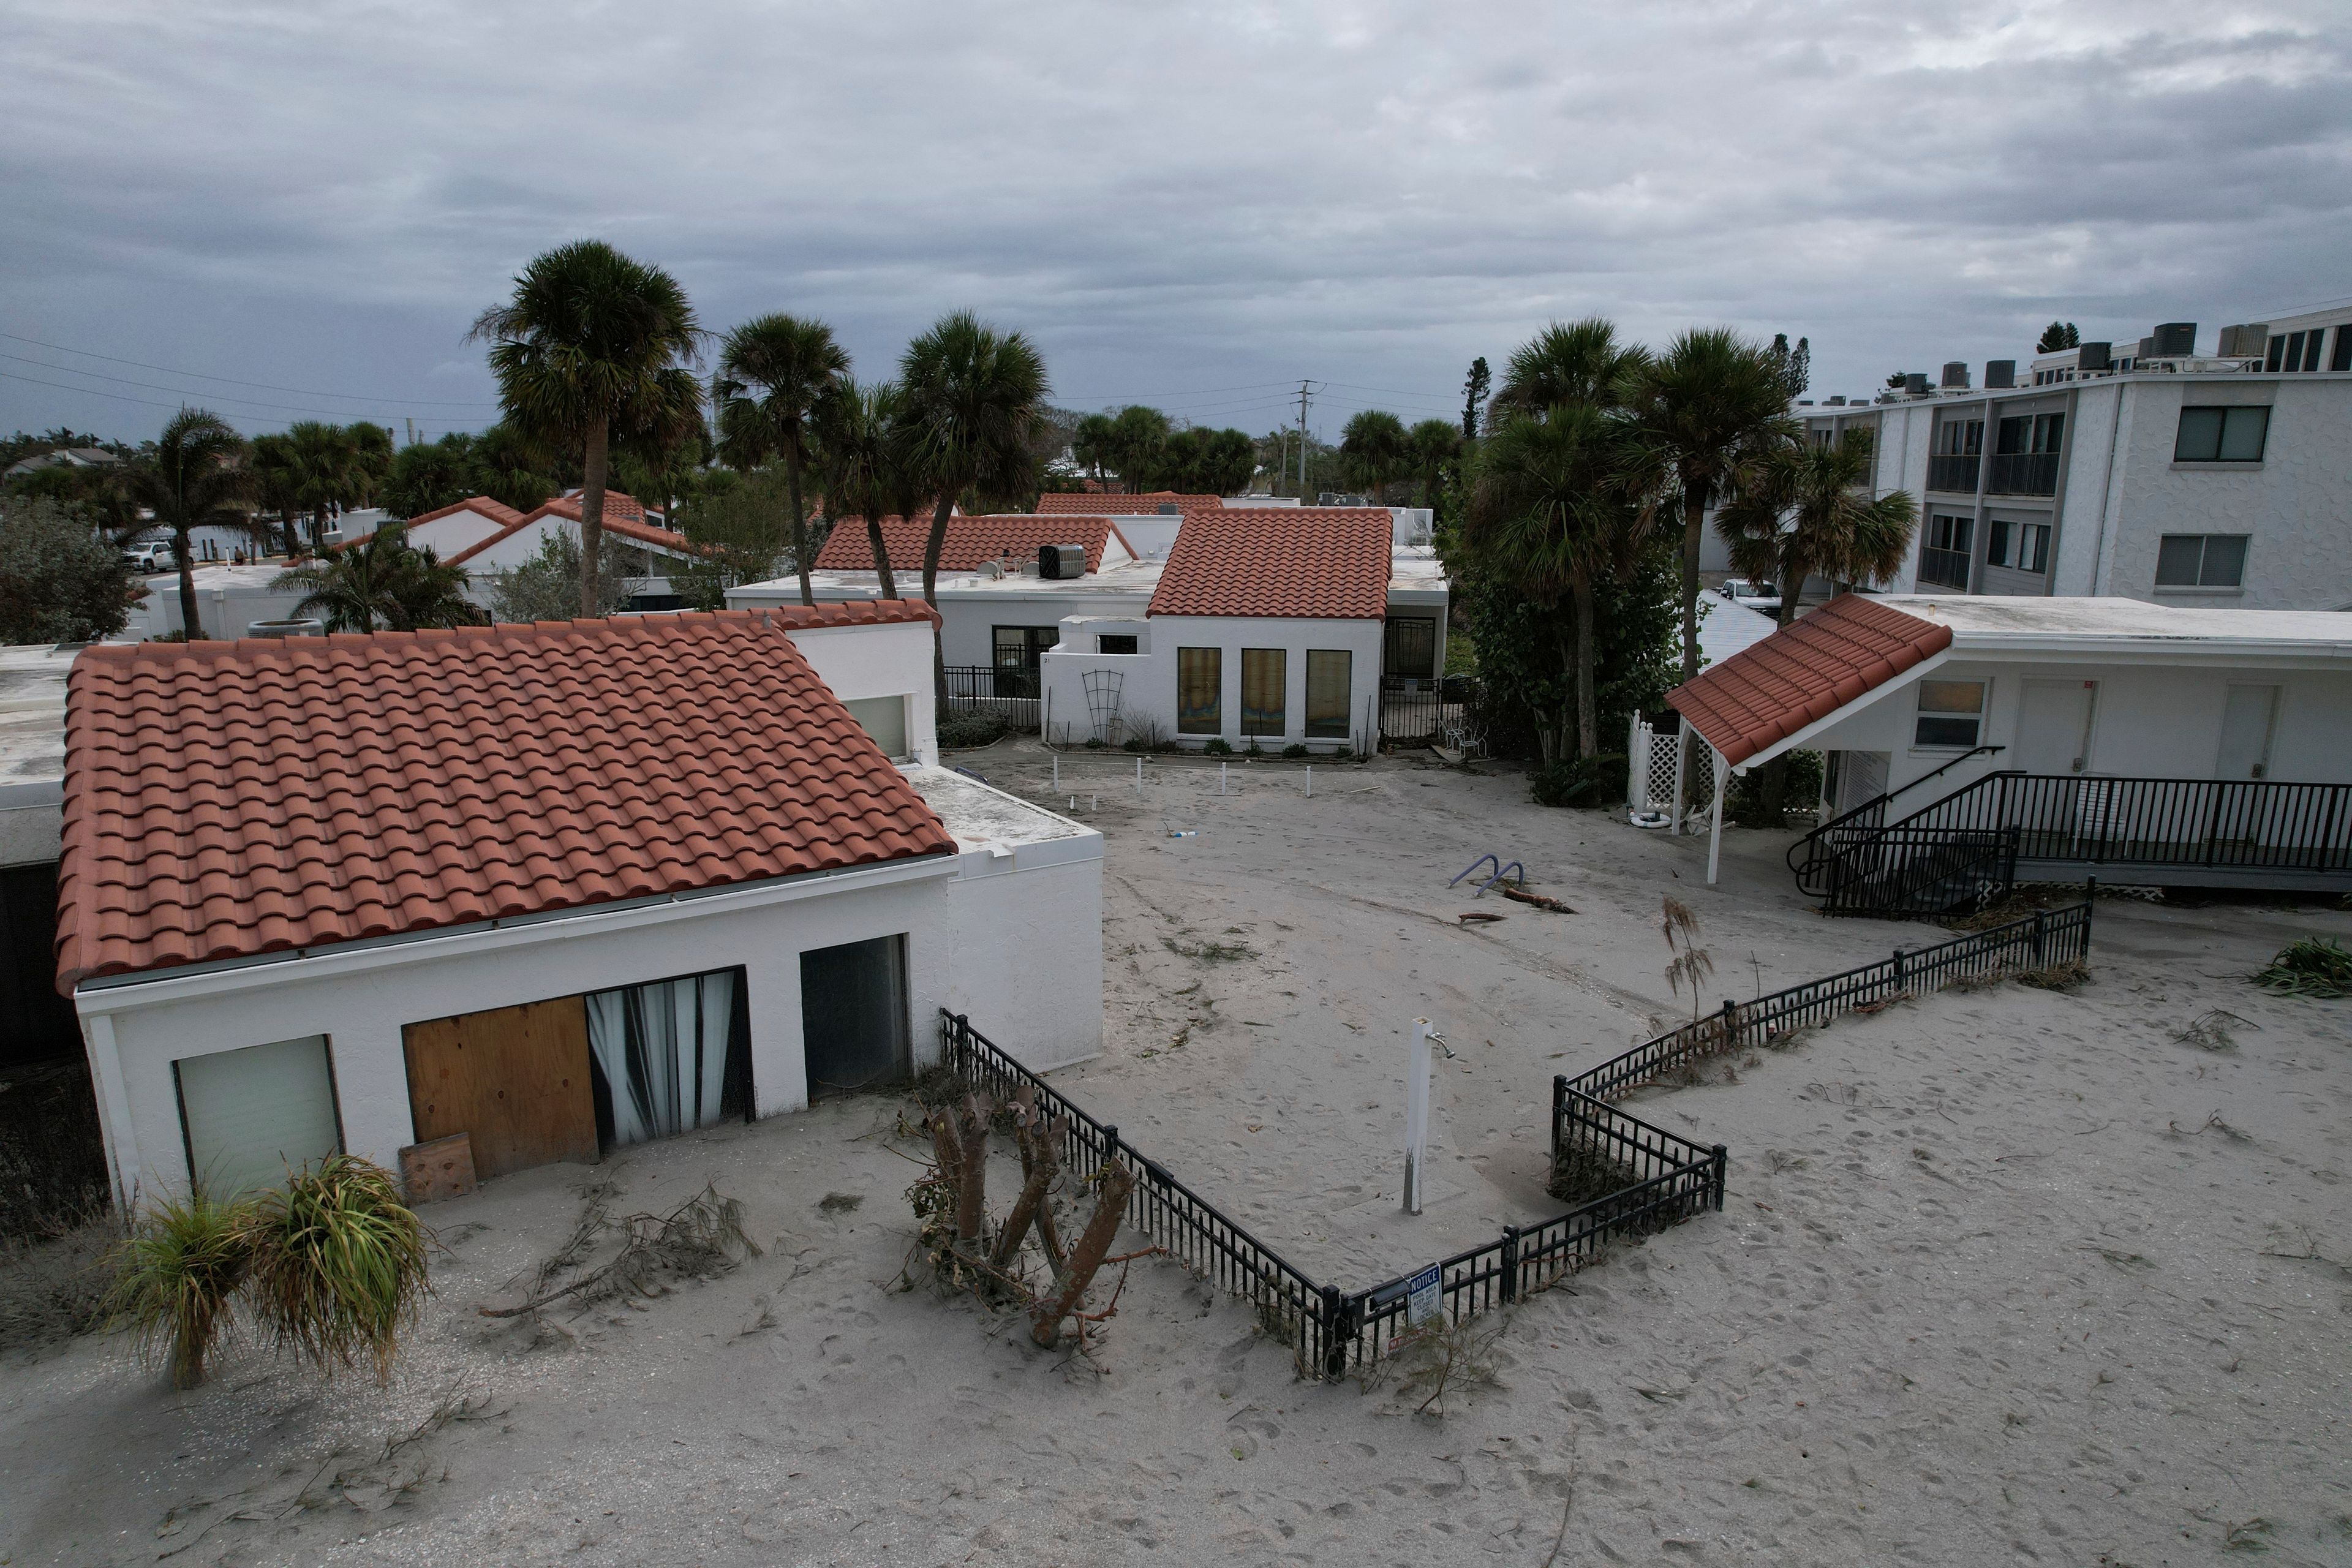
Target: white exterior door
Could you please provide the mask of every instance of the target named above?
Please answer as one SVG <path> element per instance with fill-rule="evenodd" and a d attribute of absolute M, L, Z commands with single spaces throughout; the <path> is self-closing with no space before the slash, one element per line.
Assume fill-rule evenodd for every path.
<path fill-rule="evenodd" d="M 2276 685 L 2231 685 L 2227 689 L 2215 777 L 2227 781 L 2257 780 L 2266 777 L 2280 689 Z"/>
<path fill-rule="evenodd" d="M 2069 775 L 2084 773 L 2089 768 L 2091 728 L 2095 708 L 2095 681 L 2027 680 L 2023 686 L 2017 741 L 2007 766 L 2037 775 Z"/>

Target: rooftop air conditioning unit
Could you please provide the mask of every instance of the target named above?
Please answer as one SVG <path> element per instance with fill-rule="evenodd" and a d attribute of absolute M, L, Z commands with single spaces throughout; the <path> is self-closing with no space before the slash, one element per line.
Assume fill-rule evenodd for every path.
<path fill-rule="evenodd" d="M 246 635 L 253 638 L 281 639 L 308 637 L 325 637 L 326 629 L 322 622 L 316 619 L 271 619 L 256 621 L 248 624 Z"/>
<path fill-rule="evenodd" d="M 2190 357 L 2195 354 L 2196 322 L 2168 322 L 2158 324 L 2155 329 L 2147 353 L 2155 357 Z"/>
<path fill-rule="evenodd" d="M 1163 503 L 1158 505 L 1156 514 L 1165 516 L 1181 516 L 1182 509 L 1179 503 Z"/>
<path fill-rule="evenodd" d="M 2015 386 L 2016 363 L 2015 360 L 1998 360 L 1987 362 L 1985 369 L 1985 384 L 1988 389 L 2008 389 Z"/>
<path fill-rule="evenodd" d="M 1842 395 L 1829 396 L 1823 400 L 1825 406 L 1844 406 L 1848 400 Z"/>
<path fill-rule="evenodd" d="M 1038 555 L 1038 574 L 1041 578 L 1051 580 L 1069 580 L 1082 577 L 1086 572 L 1086 550 L 1085 545 L 1075 543 L 1040 545 Z"/>
<path fill-rule="evenodd" d="M 1948 362 L 1943 367 L 1940 379 L 1941 388 L 1948 390 L 1967 390 L 1970 384 L 1968 365 L 1963 362 Z"/>
<path fill-rule="evenodd" d="M 1925 396 L 1929 391 L 1927 375 L 1923 373 L 1909 373 L 1905 374 L 1902 390 L 1907 395 Z"/>
<path fill-rule="evenodd" d="M 2080 372 L 2105 371 L 2112 367 L 2111 343 L 2107 342 L 2084 342 L 2079 347 L 2077 368 Z"/>
<path fill-rule="evenodd" d="M 2226 326 L 2221 330 L 2217 353 L 2222 358 L 2258 358 L 2265 355 L 2269 333 L 2266 322 Z"/>

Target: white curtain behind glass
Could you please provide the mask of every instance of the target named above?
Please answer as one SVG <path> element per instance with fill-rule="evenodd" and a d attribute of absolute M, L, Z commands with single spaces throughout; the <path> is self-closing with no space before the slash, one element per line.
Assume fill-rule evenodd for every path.
<path fill-rule="evenodd" d="M 590 1047 L 611 1090 L 615 1144 L 631 1144 L 719 1121 L 733 1013 L 735 972 L 727 971 L 589 994 L 586 1000 Z"/>

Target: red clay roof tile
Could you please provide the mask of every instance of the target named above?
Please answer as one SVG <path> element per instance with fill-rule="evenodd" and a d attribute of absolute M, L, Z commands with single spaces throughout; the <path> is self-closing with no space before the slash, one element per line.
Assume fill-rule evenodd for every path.
<path fill-rule="evenodd" d="M 521 521 L 525 514 L 488 496 L 476 496 L 403 521 L 410 528 L 462 511 L 471 511 L 492 521 L 505 529 Z"/>
<path fill-rule="evenodd" d="M 1947 648 L 1952 641 L 1951 628 L 1911 616 L 1862 595 L 1843 593 L 1817 610 L 1707 669 L 1668 694 L 1668 700 L 1730 764 L 1737 765 Z"/>
<path fill-rule="evenodd" d="M 1125 494 L 1052 492 L 1039 495 L 1034 510 L 1041 515 L 1071 514 L 1125 516 L 1159 514 L 1163 506 L 1176 506 L 1184 513 L 1200 509 L 1223 510 L 1221 497 L 1163 490 Z"/>
<path fill-rule="evenodd" d="M 1392 517 L 1385 508 L 1269 508 L 1204 510 L 1186 515 L 1149 607 L 1150 616 L 1265 616 L 1382 619 L 1386 614 L 1392 545 Z"/>
<path fill-rule="evenodd" d="M 1097 572 L 1110 524 L 1102 515 L 1005 513 L 968 515 L 959 512 L 950 517 L 942 547 L 940 570 L 970 573 L 1003 557 L 1023 562 L 1035 557 L 1041 545 L 1076 543 L 1085 546 L 1087 571 Z M 822 571 L 872 571 L 877 569 L 869 535 L 864 518 L 838 519 L 812 564 Z M 921 571 L 931 520 L 928 517 L 886 517 L 880 526 L 894 574 Z"/>
<path fill-rule="evenodd" d="M 649 522 L 642 505 L 625 493 L 607 490 L 602 526 L 618 538 L 677 552 L 690 552 L 698 549 L 682 535 Z M 578 523 L 582 519 L 582 504 L 577 497 L 553 499 L 527 514 L 511 514 L 513 521 L 505 524 L 500 531 L 449 556 L 444 564 L 461 564 L 544 517 L 554 516 Z"/>
<path fill-rule="evenodd" d="M 77 658 L 68 680 L 64 848 L 59 869 L 58 985 L 66 991 L 83 979 L 953 850 L 939 819 L 825 687 L 791 640 L 793 629 L 936 619 L 927 605 L 898 601 L 300 639 L 92 647 Z"/>

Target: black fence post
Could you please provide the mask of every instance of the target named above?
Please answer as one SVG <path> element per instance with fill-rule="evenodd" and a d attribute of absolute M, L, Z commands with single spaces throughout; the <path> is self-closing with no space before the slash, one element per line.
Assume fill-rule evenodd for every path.
<path fill-rule="evenodd" d="M 1553 1082 L 1550 1147 L 1552 1163 L 1556 1168 L 1559 1158 L 1562 1123 L 1564 1118 L 1568 1079 L 1565 1075 L 1555 1075 Z"/>
<path fill-rule="evenodd" d="M 1518 1248 L 1520 1231 L 1516 1226 L 1505 1226 L 1502 1235 L 1501 1300 L 1507 1305 L 1517 1300 L 1518 1292 L 1519 1255 Z"/>
<path fill-rule="evenodd" d="M 2034 963 L 2038 968 L 2045 962 L 2045 912 L 2037 907 L 2032 915 L 2032 947 Z"/>
<path fill-rule="evenodd" d="M 1346 1336 L 1348 1326 L 1340 1291 L 1335 1285 L 1321 1286 L 1321 1316 L 1323 1333 L 1322 1374 L 1327 1380 L 1336 1382 L 1345 1376 L 1347 1364 Z"/>
<path fill-rule="evenodd" d="M 1733 999 L 1726 998 L 1722 1005 L 1722 1030 L 1725 1050 L 1736 1049 L 1738 1043 L 1738 1028 L 1737 1004 Z"/>
<path fill-rule="evenodd" d="M 1713 1166 L 1711 1182 L 1713 1206 L 1717 1213 L 1723 1210 L 1727 1181 L 1727 1149 L 1725 1144 L 1713 1145 Z"/>
<path fill-rule="evenodd" d="M 1906 954 L 1904 949 L 1896 948 L 1892 952 L 1895 988 L 1897 993 L 1903 991 L 1906 984 L 1905 965 Z"/>

